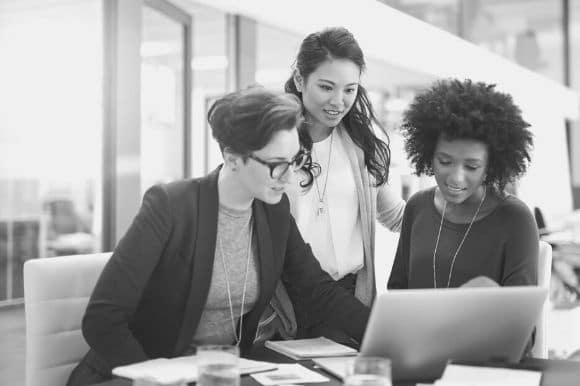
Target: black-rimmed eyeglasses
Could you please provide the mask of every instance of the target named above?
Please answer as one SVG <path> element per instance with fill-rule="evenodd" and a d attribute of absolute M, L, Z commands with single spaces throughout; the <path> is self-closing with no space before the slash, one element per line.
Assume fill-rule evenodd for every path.
<path fill-rule="evenodd" d="M 306 163 L 310 161 L 310 152 L 302 149 L 296 155 L 292 160 L 288 161 L 276 161 L 272 162 L 266 161 L 250 153 L 247 156 L 252 159 L 263 165 L 267 166 L 269 169 L 271 178 L 276 179 L 280 178 L 290 169 L 293 173 L 303 167 Z"/>

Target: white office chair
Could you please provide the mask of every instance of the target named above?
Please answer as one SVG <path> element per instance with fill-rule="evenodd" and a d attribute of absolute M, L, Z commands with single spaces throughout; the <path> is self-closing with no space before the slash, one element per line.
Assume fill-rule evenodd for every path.
<path fill-rule="evenodd" d="M 532 356 L 540 358 L 548 359 L 547 330 L 547 326 L 548 314 L 550 310 L 550 301 L 548 296 L 541 313 L 536 324 L 536 333 L 534 346 L 532 348 Z M 537 275 L 538 281 L 538 285 L 549 290 L 550 286 L 552 258 L 552 249 L 551 245 L 544 241 L 539 241 L 538 270 Z"/>
<path fill-rule="evenodd" d="M 89 349 L 82 335 L 81 323 L 90 295 L 101 272 L 111 253 L 98 253 L 94 254 L 66 256 L 28 260 L 24 265 L 24 287 L 26 330 L 26 386 L 64 386 L 72 370 Z"/>

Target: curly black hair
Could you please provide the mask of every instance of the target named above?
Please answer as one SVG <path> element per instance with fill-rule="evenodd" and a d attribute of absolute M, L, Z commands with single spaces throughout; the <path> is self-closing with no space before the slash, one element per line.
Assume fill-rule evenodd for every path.
<path fill-rule="evenodd" d="M 530 154 L 533 144 L 532 133 L 527 129 L 530 125 L 522 118 L 520 108 L 515 105 L 511 96 L 495 90 L 495 84 L 489 84 L 468 80 L 447 79 L 438 81 L 425 92 L 417 96 L 404 115 L 402 129 L 405 140 L 405 148 L 417 175 L 433 175 L 433 160 L 435 148 L 441 135 L 447 140 L 464 139 L 476 140 L 486 144 L 488 152 L 488 163 L 484 184 L 495 189 L 500 193 L 504 193 L 506 185 L 524 174 L 530 161 Z"/>

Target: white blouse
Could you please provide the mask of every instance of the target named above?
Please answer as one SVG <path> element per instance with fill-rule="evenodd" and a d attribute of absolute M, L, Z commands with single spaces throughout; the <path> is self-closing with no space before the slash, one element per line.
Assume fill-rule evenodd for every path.
<path fill-rule="evenodd" d="M 364 257 L 362 233 L 357 193 L 352 169 L 344 145 L 338 134 L 334 133 L 322 141 L 313 144 L 312 160 L 321 166 L 321 174 L 317 177 L 308 191 L 298 195 L 295 208 L 293 212 L 299 229 L 305 241 L 310 244 L 314 254 L 324 270 L 337 280 L 350 273 L 355 273 L 364 266 Z M 324 200 L 324 210 L 319 214 L 319 198 Z"/>

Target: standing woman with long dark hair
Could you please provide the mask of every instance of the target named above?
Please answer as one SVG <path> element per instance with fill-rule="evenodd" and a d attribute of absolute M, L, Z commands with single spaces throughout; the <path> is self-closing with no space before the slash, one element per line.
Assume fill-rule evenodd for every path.
<path fill-rule="evenodd" d="M 404 208 L 404 200 L 387 185 L 389 172 L 390 156 L 389 144 L 375 136 L 373 126 L 383 129 L 375 116 L 365 89 L 359 82 L 365 67 L 364 55 L 353 35 L 346 28 L 336 27 L 309 34 L 301 44 L 292 75 L 285 84 L 285 91 L 298 96 L 302 102 L 305 121 L 300 134 L 302 145 L 312 152 L 313 161 L 319 165 L 319 172 L 311 188 L 291 196 L 291 209 L 303 237 L 310 245 L 321 265 L 339 284 L 353 293 L 365 304 L 370 305 L 375 295 L 374 239 L 376 219 L 392 231 L 399 231 Z M 343 334 L 324 325 L 315 325 L 300 304 L 293 304 L 298 324 L 298 337 L 326 336 L 343 342 Z M 291 319 L 293 313 L 280 311 L 284 304 L 273 304 L 279 313 Z"/>

